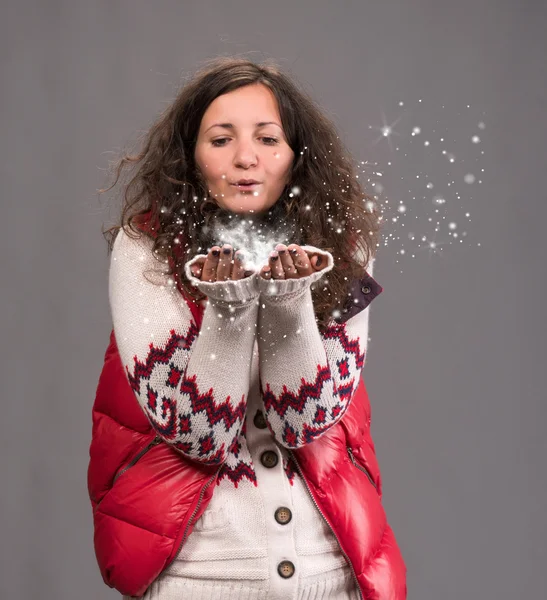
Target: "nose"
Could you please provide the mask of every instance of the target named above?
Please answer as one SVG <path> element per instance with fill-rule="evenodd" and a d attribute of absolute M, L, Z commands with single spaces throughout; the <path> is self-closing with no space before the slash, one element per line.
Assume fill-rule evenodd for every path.
<path fill-rule="evenodd" d="M 240 141 L 237 145 L 234 157 L 234 162 L 235 166 L 245 168 L 247 169 L 252 166 L 256 165 L 257 161 L 257 154 L 251 142 Z"/>

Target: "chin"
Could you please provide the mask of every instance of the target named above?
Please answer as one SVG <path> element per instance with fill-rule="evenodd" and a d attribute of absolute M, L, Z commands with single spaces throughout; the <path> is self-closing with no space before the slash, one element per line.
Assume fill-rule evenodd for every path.
<path fill-rule="evenodd" d="M 236 205 L 226 205 L 225 209 L 235 214 L 242 215 L 248 215 L 250 216 L 254 215 L 261 214 L 267 211 L 271 207 L 259 206 L 242 206 L 238 204 Z"/>
<path fill-rule="evenodd" d="M 225 211 L 242 216 L 251 216 L 264 214 L 270 210 L 276 203 L 276 201 L 271 201 L 262 194 L 260 196 L 238 197 L 230 197 L 216 198 L 217 204 Z"/>

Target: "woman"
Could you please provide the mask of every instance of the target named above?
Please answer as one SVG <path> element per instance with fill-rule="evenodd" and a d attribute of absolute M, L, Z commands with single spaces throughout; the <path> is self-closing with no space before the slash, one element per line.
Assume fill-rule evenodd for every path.
<path fill-rule="evenodd" d="M 361 373 L 366 356 L 369 302 L 383 290 L 371 276 L 380 222 L 373 200 L 362 191 L 333 126 L 307 96 L 274 65 L 224 57 L 211 62 L 195 75 L 147 134 L 141 153 L 120 159 L 115 185 L 124 166 L 134 165 L 137 171 L 125 188 L 122 222 L 113 241 L 109 285 L 113 328 L 94 407 L 88 484 L 94 513 L 96 555 L 105 582 L 128 597 L 151 600 L 192 599 L 406 599 L 406 568 L 381 503 L 381 478 L 370 433 L 370 406 Z"/>

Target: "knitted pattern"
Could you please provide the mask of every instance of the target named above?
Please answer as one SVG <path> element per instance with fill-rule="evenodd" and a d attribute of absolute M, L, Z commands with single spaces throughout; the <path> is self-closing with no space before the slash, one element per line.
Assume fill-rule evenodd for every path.
<path fill-rule="evenodd" d="M 226 462 L 224 463 L 217 479 L 217 485 L 220 485 L 223 480 L 228 480 L 237 488 L 240 482 L 244 479 L 257 486 L 257 479 L 253 464 L 252 458 L 247 445 L 246 436 L 246 421 L 245 421 L 240 434 L 238 438 L 234 438 L 232 445 L 230 446 Z"/>

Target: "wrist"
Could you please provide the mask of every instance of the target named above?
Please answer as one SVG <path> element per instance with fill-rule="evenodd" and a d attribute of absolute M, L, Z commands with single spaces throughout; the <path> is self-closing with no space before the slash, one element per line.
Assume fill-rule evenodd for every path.
<path fill-rule="evenodd" d="M 199 254 L 185 264 L 184 269 L 186 276 L 192 285 L 196 287 L 211 300 L 222 303 L 240 304 L 240 305 L 249 303 L 258 298 L 260 293 L 257 282 L 258 277 L 258 273 L 255 272 L 249 276 L 241 279 L 209 282 L 201 280 L 194 276 L 191 270 L 191 266 L 207 256 Z"/>
<path fill-rule="evenodd" d="M 268 301 L 290 300 L 302 295 L 309 289 L 311 285 L 322 278 L 325 274 L 333 269 L 334 265 L 334 260 L 332 255 L 327 251 L 321 250 L 312 246 L 301 246 L 306 252 L 321 255 L 326 262 L 326 266 L 321 269 L 303 277 L 287 279 L 265 279 L 259 275 L 257 281 L 258 288 L 262 299 Z"/>

